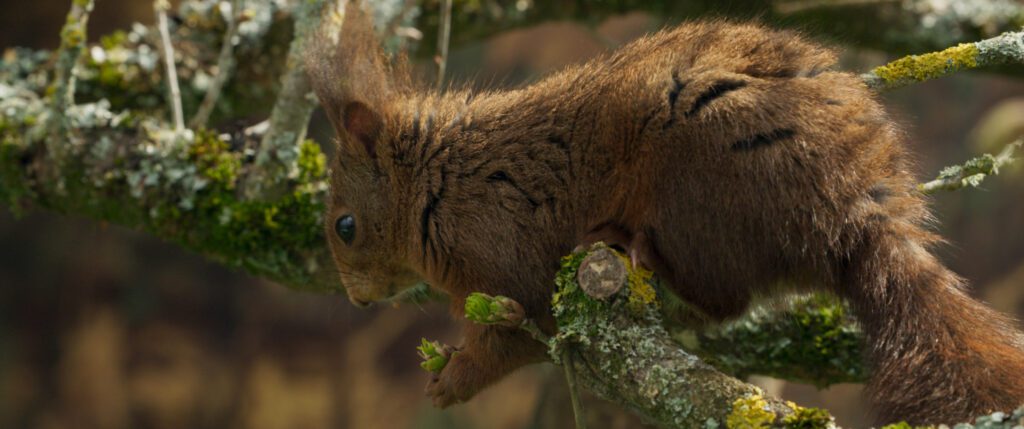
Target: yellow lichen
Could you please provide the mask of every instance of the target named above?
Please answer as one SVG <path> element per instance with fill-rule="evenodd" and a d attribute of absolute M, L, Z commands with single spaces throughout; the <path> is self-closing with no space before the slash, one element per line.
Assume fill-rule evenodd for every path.
<path fill-rule="evenodd" d="M 922 81 L 934 78 L 955 70 L 977 67 L 978 48 L 973 44 L 961 44 L 938 52 L 921 55 L 914 55 L 905 57 L 874 69 L 873 73 L 885 81 L 890 83 L 904 80 Z"/>
<path fill-rule="evenodd" d="M 802 407 L 791 401 L 787 401 L 786 404 L 792 410 L 792 414 L 787 415 L 783 418 L 782 422 L 787 429 L 826 429 L 834 426 L 832 417 L 825 409 Z"/>
<path fill-rule="evenodd" d="M 733 402 L 731 413 L 726 418 L 726 427 L 730 429 L 756 429 L 769 428 L 775 419 L 775 414 L 769 410 L 767 401 L 760 395 L 753 395 L 742 398 L 740 398 Z"/>
<path fill-rule="evenodd" d="M 913 426 L 903 421 L 893 424 L 889 424 L 882 427 L 882 429 L 934 429 L 936 426 Z"/>
<path fill-rule="evenodd" d="M 628 306 L 635 311 L 641 311 L 644 306 L 651 305 L 658 306 L 657 293 L 651 283 L 654 273 L 640 267 L 634 267 L 631 260 L 621 253 L 615 252 L 616 256 L 620 258 L 627 268 L 627 277 L 629 289 Z"/>

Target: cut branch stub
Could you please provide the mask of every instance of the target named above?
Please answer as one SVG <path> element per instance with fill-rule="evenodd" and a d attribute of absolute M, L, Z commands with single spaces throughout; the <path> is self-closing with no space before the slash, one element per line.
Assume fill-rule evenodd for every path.
<path fill-rule="evenodd" d="M 622 258 L 618 257 L 610 248 L 602 246 L 594 248 L 583 260 L 577 273 L 577 282 L 588 296 L 598 299 L 605 299 L 617 293 L 626 283 L 628 274 L 626 265 Z"/>

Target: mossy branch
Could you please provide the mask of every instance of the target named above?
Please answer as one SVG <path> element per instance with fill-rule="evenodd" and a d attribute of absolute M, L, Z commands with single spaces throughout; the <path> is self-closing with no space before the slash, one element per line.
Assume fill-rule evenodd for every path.
<path fill-rule="evenodd" d="M 242 130 L 222 134 L 202 129 L 177 131 L 167 120 L 167 92 L 163 90 L 159 51 L 161 39 L 157 31 L 139 26 L 130 34 L 107 38 L 76 63 L 78 80 L 77 103 L 56 112 L 48 101 L 47 54 L 24 51 L 8 51 L 0 70 L 0 202 L 18 212 L 30 207 L 89 217 L 145 231 L 180 244 L 224 264 L 301 289 L 334 292 L 341 291 L 321 234 L 322 201 L 326 190 L 326 161 L 316 142 L 296 142 L 295 176 L 281 179 L 283 192 L 273 200 L 249 199 L 239 191 L 239 178 L 258 170 L 250 151 L 262 139 L 262 133 Z M 180 15 L 193 26 L 176 28 L 179 51 L 195 57 L 181 73 L 190 79 L 182 96 L 193 105 L 204 94 L 197 82 L 215 66 L 217 57 L 202 54 L 219 51 L 206 45 L 224 24 L 212 2 L 186 2 Z M 274 59 L 264 52 L 286 43 L 276 29 L 284 18 L 268 8 L 240 34 L 239 55 L 259 57 L 252 62 L 273 70 Z M 231 106 L 255 105 L 260 93 L 272 93 L 274 79 L 249 73 L 239 87 L 227 88 Z M 55 141 L 49 137 L 47 115 L 67 125 L 59 152 L 43 150 Z M 91 2 L 75 0 L 70 17 L 88 9 Z M 126 91 L 131 97 L 117 97 Z"/>
<path fill-rule="evenodd" d="M 743 428 L 792 427 L 827 428 L 835 425 L 826 411 L 807 409 L 766 395 L 760 389 L 721 372 L 679 346 L 662 324 L 660 293 L 653 284 L 651 273 L 632 268 L 626 257 L 600 243 L 566 257 L 556 278 L 556 290 L 552 301 L 559 332 L 547 342 L 553 361 L 570 366 L 580 385 L 601 397 L 619 404 L 659 426 L 684 428 L 717 427 Z M 566 352 L 571 353 L 572 360 L 563 360 Z"/>

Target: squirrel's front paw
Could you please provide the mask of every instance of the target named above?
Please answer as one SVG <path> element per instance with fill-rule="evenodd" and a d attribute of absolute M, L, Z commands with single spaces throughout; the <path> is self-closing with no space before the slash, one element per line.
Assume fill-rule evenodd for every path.
<path fill-rule="evenodd" d="M 454 404 L 464 402 L 471 398 L 480 388 L 471 382 L 475 378 L 472 373 L 472 366 L 467 356 L 457 352 L 440 373 L 433 376 L 426 386 L 426 395 L 432 397 L 434 406 L 444 408 Z"/>

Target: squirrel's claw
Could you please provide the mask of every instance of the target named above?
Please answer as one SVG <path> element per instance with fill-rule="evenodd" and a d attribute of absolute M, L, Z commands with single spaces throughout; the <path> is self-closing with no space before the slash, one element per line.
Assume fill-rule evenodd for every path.
<path fill-rule="evenodd" d="M 640 257 L 638 250 L 636 248 L 632 248 L 628 251 L 631 263 L 631 268 L 636 269 L 638 265 L 638 261 Z"/>

